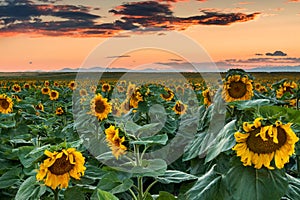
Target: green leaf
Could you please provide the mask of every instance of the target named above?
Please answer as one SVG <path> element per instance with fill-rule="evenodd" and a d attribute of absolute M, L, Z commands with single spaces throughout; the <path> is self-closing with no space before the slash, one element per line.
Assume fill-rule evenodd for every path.
<path fill-rule="evenodd" d="M 119 200 L 116 196 L 108 192 L 104 191 L 100 189 L 99 190 L 98 188 L 97 193 L 98 200 Z"/>
<path fill-rule="evenodd" d="M 39 185 L 37 182 L 35 177 L 34 176 L 30 176 L 22 183 L 16 195 L 15 200 L 21 200 L 33 198 L 34 199 L 39 199 L 39 196 L 43 194 L 44 191 L 46 190 L 41 188 L 46 186 L 42 185 Z M 41 187 L 39 192 L 36 191 L 38 187 Z M 33 192 L 34 191 L 36 192 Z"/>
<path fill-rule="evenodd" d="M 163 176 L 160 176 L 156 178 L 159 182 L 164 184 L 175 183 L 179 183 L 184 181 L 197 179 L 198 177 L 195 176 L 190 174 L 185 173 L 180 171 L 174 170 L 167 170 Z"/>
<path fill-rule="evenodd" d="M 183 156 L 183 161 L 187 161 L 192 159 L 198 156 L 198 155 L 200 151 L 200 146 L 203 140 L 206 136 L 206 132 L 205 132 L 198 134 L 192 142 L 188 145 L 185 148 Z"/>
<path fill-rule="evenodd" d="M 243 110 L 251 108 L 255 108 L 263 106 L 268 106 L 273 105 L 271 101 L 267 99 L 256 99 L 254 100 L 238 101 L 234 101 L 227 104 L 230 106 L 234 106 L 239 110 Z"/>
<path fill-rule="evenodd" d="M 159 194 L 158 198 L 155 200 L 176 200 L 176 198 L 174 197 L 175 196 L 165 191 L 160 191 Z"/>
<path fill-rule="evenodd" d="M 205 200 L 219 200 L 223 199 L 223 192 L 219 189 L 221 189 L 222 175 L 216 172 L 214 168 L 217 166 L 215 164 L 209 171 L 199 178 L 197 182 L 194 185 L 187 193 L 187 199 L 192 200 L 200 200 L 198 199 Z"/>
<path fill-rule="evenodd" d="M 155 177 L 163 175 L 166 171 L 167 167 L 167 165 L 165 161 L 161 159 L 155 159 L 151 160 L 142 160 L 141 166 L 136 166 L 131 169 L 131 174 L 132 172 L 134 176 L 144 176 Z"/>
<path fill-rule="evenodd" d="M 256 169 L 252 167 L 246 167 L 239 163 L 230 169 L 225 177 L 225 181 L 228 189 L 235 199 L 252 200 L 278 199 L 280 199 L 286 192 L 288 188 L 288 182 L 285 176 L 284 170 L 280 170 L 276 169 L 272 170 L 268 170 L 267 168 Z"/>
<path fill-rule="evenodd" d="M 300 182 L 299 178 L 294 178 L 296 177 L 291 176 L 288 174 L 286 174 L 288 182 L 289 183 L 288 190 L 285 196 L 293 200 L 293 199 L 297 199 L 299 198 L 300 190 Z"/>
<path fill-rule="evenodd" d="M 26 168 L 31 167 L 34 162 L 44 155 L 44 151 L 50 147 L 50 145 L 46 145 L 38 148 L 36 148 L 32 146 L 25 146 L 18 148 L 18 155 L 21 162 L 24 166 Z"/>
<path fill-rule="evenodd" d="M 64 200 L 81 200 L 85 199 L 85 196 L 81 188 L 74 186 L 76 187 L 68 187 L 64 192 Z"/>
<path fill-rule="evenodd" d="M 113 172 L 108 172 L 110 173 L 105 174 L 99 182 L 98 186 L 96 187 L 102 190 L 108 191 L 113 194 L 121 193 L 126 191 L 130 189 L 132 187 L 133 183 L 134 182 L 130 179 L 126 178 L 120 178 L 117 173 Z"/>
<path fill-rule="evenodd" d="M 212 160 L 217 157 L 220 153 L 228 150 L 232 148 L 235 144 L 234 132 L 236 131 L 235 128 L 235 124 L 236 120 L 232 120 L 231 122 L 227 123 L 224 127 L 219 133 L 216 138 L 213 142 L 211 147 L 208 150 L 205 162 L 208 162 Z"/>
<path fill-rule="evenodd" d="M 8 121 L 1 121 L 0 124 L 0 128 L 7 128 L 5 129 L 9 128 L 12 128 L 16 126 L 16 121 L 14 120 L 10 120 Z"/>
<path fill-rule="evenodd" d="M 297 124 L 300 124 L 300 111 L 291 108 L 276 106 L 264 106 L 259 109 L 260 114 L 264 117 L 274 118 L 278 119 L 279 118 L 284 118 L 285 121 Z"/>
<path fill-rule="evenodd" d="M 134 144 L 140 144 L 144 145 L 155 144 L 159 144 L 164 145 L 166 144 L 168 140 L 168 136 L 166 134 L 163 134 L 159 135 L 155 135 L 153 136 L 140 138 L 140 139 L 136 141 L 132 141 L 129 143 Z"/>
<path fill-rule="evenodd" d="M 0 189 L 6 188 L 11 186 L 15 184 L 20 182 L 20 178 L 19 177 L 21 172 L 21 168 L 12 168 L 12 169 L 3 174 L 0 178 Z"/>

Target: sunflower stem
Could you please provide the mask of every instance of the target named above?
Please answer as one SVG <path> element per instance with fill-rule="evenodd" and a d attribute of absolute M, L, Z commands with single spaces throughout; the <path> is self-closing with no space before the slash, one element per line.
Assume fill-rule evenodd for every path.
<path fill-rule="evenodd" d="M 59 195 L 59 190 L 57 189 L 53 190 L 55 189 L 52 189 L 54 196 L 54 200 L 59 200 L 59 196 L 58 193 Z"/>
<path fill-rule="evenodd" d="M 300 177 L 300 155 L 296 155 L 297 169 L 297 174 L 298 172 L 297 177 Z"/>
<path fill-rule="evenodd" d="M 138 200 L 143 200 L 144 196 L 143 189 L 143 178 L 144 177 L 140 176 L 138 178 Z"/>

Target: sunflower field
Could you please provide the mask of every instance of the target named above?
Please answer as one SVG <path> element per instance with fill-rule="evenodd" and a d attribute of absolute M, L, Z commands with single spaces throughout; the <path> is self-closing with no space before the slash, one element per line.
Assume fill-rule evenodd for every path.
<path fill-rule="evenodd" d="M 73 80 L 39 79 L 1 80 L 0 86 L 0 199 L 33 200 L 46 200 L 50 199 L 81 200 L 88 199 L 99 200 L 231 200 L 300 199 L 300 113 L 299 109 L 300 87 L 300 80 L 265 78 L 257 78 L 241 69 L 233 69 L 222 75 L 222 79 L 212 84 L 200 78 L 194 78 L 184 82 L 179 79 L 165 79 L 149 81 L 142 79 L 123 80 L 79 78 Z"/>

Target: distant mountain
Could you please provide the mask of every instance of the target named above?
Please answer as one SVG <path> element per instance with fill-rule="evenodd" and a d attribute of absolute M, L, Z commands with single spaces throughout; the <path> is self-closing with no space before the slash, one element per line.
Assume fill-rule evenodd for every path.
<path fill-rule="evenodd" d="M 246 70 L 246 71 L 251 72 L 300 72 L 300 66 L 281 66 L 279 67 L 258 67 Z"/>

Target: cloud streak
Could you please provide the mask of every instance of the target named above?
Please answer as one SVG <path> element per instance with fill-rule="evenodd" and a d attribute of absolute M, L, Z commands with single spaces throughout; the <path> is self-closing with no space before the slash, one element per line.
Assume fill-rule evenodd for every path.
<path fill-rule="evenodd" d="M 200 11 L 199 15 L 195 15 L 186 17 L 181 17 L 174 15 L 170 2 L 178 2 L 182 0 L 165 1 L 161 0 L 157 1 L 149 1 L 125 3 L 107 11 L 120 18 L 112 22 L 100 23 L 101 16 L 91 13 L 95 9 L 87 6 L 65 5 L 59 5 L 47 4 L 51 2 L 59 2 L 59 0 L 40 0 L 44 4 L 36 4 L 29 0 L 17 1 L 6 0 L 0 4 L 0 35 L 7 36 L 19 34 L 29 34 L 53 36 L 88 37 L 109 37 L 125 30 L 131 30 L 135 32 L 141 32 L 151 30 L 155 33 L 158 29 L 163 30 L 184 30 L 191 26 L 200 25 L 211 25 L 226 26 L 234 23 L 245 22 L 253 20 L 261 13 L 254 12 L 249 14 L 241 13 L 224 13 L 220 11 L 212 11 L 204 10 Z"/>

